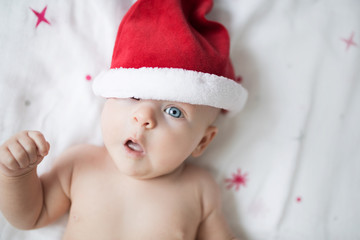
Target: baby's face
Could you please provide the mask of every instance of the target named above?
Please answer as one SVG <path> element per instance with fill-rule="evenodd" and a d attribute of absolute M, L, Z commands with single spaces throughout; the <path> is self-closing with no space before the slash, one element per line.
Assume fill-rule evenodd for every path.
<path fill-rule="evenodd" d="M 105 104 L 102 115 L 102 128 L 104 143 L 112 159 L 115 163 L 121 173 L 141 179 L 153 178 L 171 173 L 179 167 L 189 155 L 200 155 L 207 145 L 206 141 L 211 142 L 212 137 L 216 134 L 216 127 L 210 126 L 220 111 L 213 107 L 174 102 L 149 100 L 129 99 L 108 99 Z M 205 142 L 206 146 L 201 146 Z"/>

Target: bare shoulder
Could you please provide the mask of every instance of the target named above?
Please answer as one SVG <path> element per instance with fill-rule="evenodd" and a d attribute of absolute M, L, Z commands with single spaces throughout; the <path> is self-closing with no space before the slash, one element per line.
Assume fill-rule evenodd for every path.
<path fill-rule="evenodd" d="M 104 154 L 104 147 L 97 146 L 88 144 L 83 144 L 79 145 L 76 145 L 71 147 L 66 150 L 55 160 L 54 167 L 58 167 L 62 165 L 67 165 L 69 168 L 69 165 L 79 164 L 83 161 L 90 160 L 94 159 L 103 154 Z"/>
<path fill-rule="evenodd" d="M 204 184 L 209 187 L 214 186 L 214 187 L 217 186 L 217 185 L 213 177 L 210 172 L 203 168 L 199 166 L 189 163 L 187 163 L 185 167 L 184 173 L 186 176 L 192 180 L 194 180 L 200 184 Z"/>
<path fill-rule="evenodd" d="M 66 150 L 55 159 L 54 164 L 50 172 L 43 175 L 42 178 L 45 180 L 52 176 L 56 176 L 59 180 L 65 193 L 69 196 L 70 194 L 71 183 L 75 168 L 80 166 L 85 165 L 90 161 L 93 161 L 98 158 L 104 152 L 104 148 L 98 146 L 86 144 L 82 144 L 80 145 L 76 145 L 71 147 Z"/>
<path fill-rule="evenodd" d="M 199 189 L 203 208 L 204 218 L 214 209 L 221 205 L 220 200 L 220 196 L 221 194 L 219 186 L 210 172 L 205 169 L 195 165 L 191 164 L 186 164 L 186 171 L 185 175 L 192 183 L 197 185 Z"/>
<path fill-rule="evenodd" d="M 68 175 L 64 178 L 70 178 L 75 168 L 87 165 L 95 167 L 97 162 L 101 162 L 98 160 L 103 158 L 101 157 L 104 156 L 106 151 L 104 147 L 87 144 L 82 144 L 80 145 L 75 145 L 71 147 L 66 150 L 55 160 L 53 168 L 56 172 L 57 171 L 63 175 Z"/>
<path fill-rule="evenodd" d="M 192 165 L 188 165 L 187 170 L 190 177 L 198 183 L 198 186 L 200 195 L 202 212 L 201 219 L 196 239 L 216 240 L 225 239 L 223 240 L 235 239 L 228 225 L 224 215 L 222 211 L 221 196 L 221 192 L 220 188 L 211 174 L 207 171 L 199 167 Z"/>
<path fill-rule="evenodd" d="M 78 157 L 76 158 L 83 157 L 87 157 L 100 154 L 104 151 L 104 147 L 92 145 L 90 144 L 79 144 L 81 145 L 76 145 L 71 147 L 64 151 L 64 153 L 60 156 L 63 157 Z"/>

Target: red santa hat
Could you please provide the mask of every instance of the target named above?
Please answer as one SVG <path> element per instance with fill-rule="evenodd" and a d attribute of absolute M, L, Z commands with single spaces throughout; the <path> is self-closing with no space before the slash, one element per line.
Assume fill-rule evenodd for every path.
<path fill-rule="evenodd" d="M 94 80 L 93 89 L 95 94 L 107 98 L 127 98 L 134 97 L 144 99 L 164 100 L 211 106 L 227 110 L 234 113 L 241 110 L 247 98 L 247 91 L 236 81 L 229 55 L 230 42 L 228 33 L 224 26 L 216 22 L 207 20 L 205 16 L 212 8 L 212 0 L 138 0 L 130 9 L 124 17 L 119 27 L 112 58 L 111 68 L 103 72 Z"/>

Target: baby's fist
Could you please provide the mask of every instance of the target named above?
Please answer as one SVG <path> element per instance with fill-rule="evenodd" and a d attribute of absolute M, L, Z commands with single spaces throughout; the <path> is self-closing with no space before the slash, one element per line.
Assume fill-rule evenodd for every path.
<path fill-rule="evenodd" d="M 0 146 L 0 170 L 3 175 L 11 177 L 21 176 L 29 172 L 35 168 L 49 152 L 50 145 L 45 139 L 42 133 L 35 131 L 24 131 L 17 134 Z"/>

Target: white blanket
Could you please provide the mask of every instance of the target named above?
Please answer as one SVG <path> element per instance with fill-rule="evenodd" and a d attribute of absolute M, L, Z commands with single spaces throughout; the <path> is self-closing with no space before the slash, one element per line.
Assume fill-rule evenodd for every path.
<path fill-rule="evenodd" d="M 203 157 L 189 160 L 210 170 L 222 188 L 223 207 L 231 227 L 238 237 L 243 239 L 310 240 L 360 240 L 360 2 L 356 0 L 311 0 L 295 1 L 273 0 L 215 0 L 214 10 L 207 18 L 220 21 L 229 29 L 232 42 L 231 54 L 236 72 L 249 92 L 249 100 L 243 112 L 235 118 L 219 121 L 220 132 Z M 113 45 L 119 22 L 132 3 L 131 0 L 86 1 L 2 0 L 0 4 L 0 144 L 20 130 L 33 129 L 42 131 L 51 144 L 50 154 L 39 167 L 41 173 L 50 169 L 54 158 L 71 145 L 82 143 L 102 144 L 98 118 L 104 101 L 93 96 L 91 88 L 92 80 L 99 72 L 110 65 Z M 39 230 L 21 231 L 13 229 L 0 214 L 0 240 L 60 239 L 66 223 L 66 216 L 51 226 Z"/>

